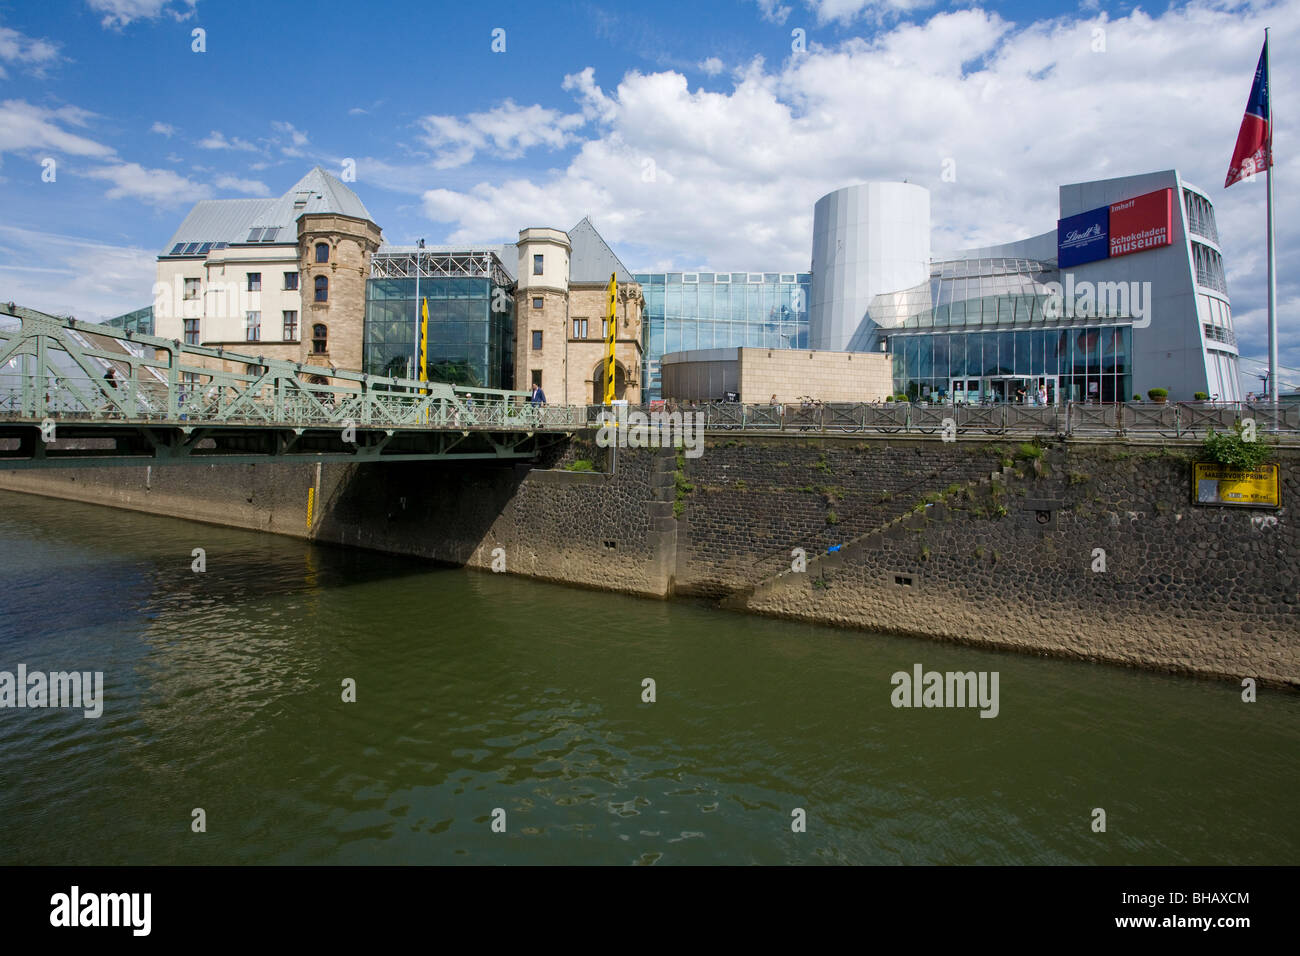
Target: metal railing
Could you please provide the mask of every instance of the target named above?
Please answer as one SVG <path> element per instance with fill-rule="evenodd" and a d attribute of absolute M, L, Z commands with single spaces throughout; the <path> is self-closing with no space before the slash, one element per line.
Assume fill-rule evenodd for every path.
<path fill-rule="evenodd" d="M 525 393 L 374 376 L 194 346 L 66 319 L 23 317 L 19 328 L 0 328 L 0 422 L 37 423 L 47 419 L 83 422 L 133 422 L 184 426 L 274 426 L 301 429 L 326 427 L 424 430 L 567 431 L 597 427 L 611 410 L 602 405 L 531 405 Z M 1221 432 L 1250 417 L 1260 430 L 1284 436 L 1300 436 L 1300 406 L 1211 402 L 1031 405 L 1027 404 L 827 403 L 807 401 L 783 404 L 713 403 L 616 408 L 619 417 L 664 415 L 698 413 L 705 429 L 777 432 L 1061 436 L 1153 436 L 1169 438 L 1202 438 L 1212 428 Z M 223 371 L 207 363 L 242 367 L 242 371 Z"/>
<path fill-rule="evenodd" d="M 12 422 L 69 421 L 231 426 L 346 427 L 397 429 L 479 429 L 506 430 L 569 429 L 589 423 L 585 407 L 530 405 L 525 392 L 465 387 L 400 378 L 387 378 L 195 346 L 71 320 L 26 316 L 18 328 L 0 328 L 0 419 Z"/>
<path fill-rule="evenodd" d="M 1300 405 L 1280 405 L 1277 409 L 1265 404 L 1193 402 L 1189 403 L 1136 402 L 1108 404 L 1076 403 L 1042 406 L 1016 403 L 951 405 L 900 402 L 896 403 L 819 403 L 792 405 L 745 405 L 734 403 L 669 404 L 653 409 L 638 407 L 633 410 L 644 414 L 687 413 L 701 414 L 706 430 L 749 430 L 822 433 L 935 434 L 948 430 L 957 434 L 1049 436 L 1146 436 L 1176 438 L 1203 438 L 1209 430 L 1230 431 L 1239 420 L 1254 419 L 1258 430 L 1300 437 Z"/>

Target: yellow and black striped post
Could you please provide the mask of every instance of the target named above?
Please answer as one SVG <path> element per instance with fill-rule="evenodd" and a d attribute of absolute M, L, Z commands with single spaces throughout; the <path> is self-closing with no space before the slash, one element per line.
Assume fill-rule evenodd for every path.
<path fill-rule="evenodd" d="M 420 332 L 420 353 L 418 365 L 420 382 L 428 381 L 427 369 L 428 347 L 428 314 L 427 297 L 422 302 Z"/>
<path fill-rule="evenodd" d="M 607 351 L 606 360 L 605 391 L 604 405 L 611 407 L 615 399 L 615 342 L 616 296 L 617 287 L 616 274 L 612 272 L 608 288 L 608 298 L 606 340 Z"/>
<path fill-rule="evenodd" d="M 427 298 L 422 300 L 420 331 L 419 378 L 420 382 L 428 382 L 428 313 Z M 429 419 L 429 411 L 426 407 L 424 417 L 426 424 Z M 421 395 L 428 395 L 428 389 L 421 389 Z"/>

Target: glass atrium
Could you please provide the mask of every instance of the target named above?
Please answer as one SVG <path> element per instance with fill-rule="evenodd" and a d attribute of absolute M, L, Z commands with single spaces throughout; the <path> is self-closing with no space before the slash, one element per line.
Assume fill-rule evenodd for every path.
<path fill-rule="evenodd" d="M 1022 259 L 995 258 L 933 262 L 929 282 L 908 290 L 877 296 L 870 305 L 858 348 L 891 352 L 895 390 L 912 400 L 968 403 L 1035 402 L 1040 388 L 1046 390 L 1048 403 L 1125 401 L 1131 397 L 1131 314 L 1106 305 L 1089 318 L 1062 318 L 1045 309 L 1045 302 L 1060 277 L 1053 263 Z"/>
<path fill-rule="evenodd" d="M 634 278 L 641 285 L 645 303 L 643 322 L 645 367 L 643 371 L 644 394 L 648 400 L 662 397 L 661 359 L 664 354 L 686 350 L 745 347 L 780 348 L 807 348 L 811 275 L 807 273 L 635 273 Z"/>
<path fill-rule="evenodd" d="M 429 380 L 465 386 L 514 389 L 514 296 L 506 287 L 491 277 L 420 277 L 419 298 L 429 301 L 428 368 Z M 418 377 L 416 350 L 419 333 L 419 311 L 415 278 L 371 278 L 367 280 L 363 365 L 365 373 L 383 376 Z M 500 310 L 492 310 L 495 300 Z"/>

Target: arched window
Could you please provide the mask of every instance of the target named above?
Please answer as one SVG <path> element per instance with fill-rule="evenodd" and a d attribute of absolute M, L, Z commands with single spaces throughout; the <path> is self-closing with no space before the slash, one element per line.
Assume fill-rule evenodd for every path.
<path fill-rule="evenodd" d="M 318 354 L 327 353 L 327 328 L 325 324 L 315 324 L 313 327 L 313 352 Z"/>
<path fill-rule="evenodd" d="M 314 301 L 322 303 L 328 301 L 328 289 L 329 281 L 327 276 L 317 276 L 314 281 Z"/>
<path fill-rule="evenodd" d="M 315 245 L 315 261 L 318 263 L 327 263 L 329 260 L 329 247 L 327 243 L 322 242 Z"/>

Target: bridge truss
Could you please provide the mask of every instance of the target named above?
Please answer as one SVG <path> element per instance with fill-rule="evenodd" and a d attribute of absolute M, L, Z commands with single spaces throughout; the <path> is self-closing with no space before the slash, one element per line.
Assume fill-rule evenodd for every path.
<path fill-rule="evenodd" d="M 22 310 L 0 320 L 0 410 L 0 468 L 149 464 L 240 463 L 273 459 L 369 461 L 489 459 L 528 460 L 537 456 L 549 438 L 565 437 L 585 424 L 585 409 L 528 405 L 526 393 L 379 377 L 197 346 Z"/>

